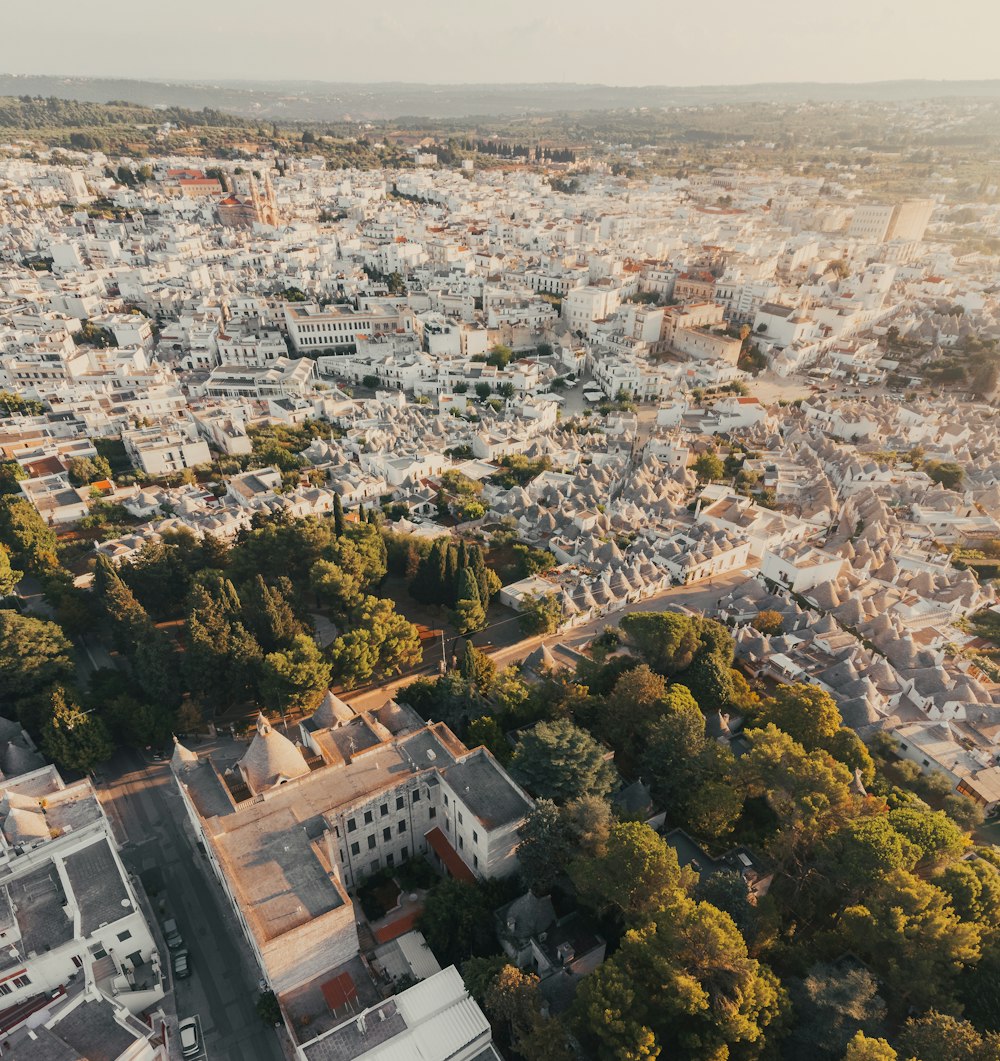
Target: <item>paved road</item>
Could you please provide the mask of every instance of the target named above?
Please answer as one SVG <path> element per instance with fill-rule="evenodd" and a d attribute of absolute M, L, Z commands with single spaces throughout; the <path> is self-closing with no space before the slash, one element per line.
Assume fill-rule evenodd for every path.
<path fill-rule="evenodd" d="M 275 1033 L 263 1025 L 255 1011 L 259 972 L 207 863 L 192 841 L 183 807 L 167 763 L 145 763 L 137 753 L 120 753 L 102 770 L 101 798 L 120 835 L 129 839 L 122 855 L 131 873 L 160 888 L 150 901 L 160 917 L 174 916 L 189 952 L 192 976 L 175 982 L 174 999 L 178 1017 L 200 1016 L 208 1061 L 282 1061 L 284 1056 Z"/>

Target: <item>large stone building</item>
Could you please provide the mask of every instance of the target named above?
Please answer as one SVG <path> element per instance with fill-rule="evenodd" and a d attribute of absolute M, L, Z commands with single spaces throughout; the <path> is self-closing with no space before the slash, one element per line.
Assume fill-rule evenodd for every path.
<path fill-rule="evenodd" d="M 359 950 L 354 908 L 349 892 L 376 871 L 424 854 L 442 872 L 465 880 L 508 875 L 516 870 L 517 829 L 533 804 L 484 747 L 469 751 L 443 723 L 426 724 L 407 708 L 390 701 L 378 711 L 359 713 L 330 693 L 315 714 L 301 723 L 296 744 L 259 717 L 255 738 L 240 758 L 201 757 L 178 745 L 171 763 L 190 818 L 263 970 L 276 993 L 285 992 L 352 958 Z"/>

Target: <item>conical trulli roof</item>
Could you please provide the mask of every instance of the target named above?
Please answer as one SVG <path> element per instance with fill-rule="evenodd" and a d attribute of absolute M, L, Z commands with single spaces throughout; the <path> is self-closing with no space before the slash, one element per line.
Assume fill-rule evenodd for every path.
<path fill-rule="evenodd" d="M 356 712 L 347 704 L 335 695 L 332 691 L 328 691 L 311 718 L 317 729 L 332 728 L 347 723 L 356 717 Z"/>
<path fill-rule="evenodd" d="M 174 740 L 174 749 L 171 758 L 171 766 L 175 773 L 184 767 L 197 765 L 199 761 L 197 754 L 184 746 L 175 735 Z"/>
<path fill-rule="evenodd" d="M 268 789 L 281 782 L 304 775 L 309 769 L 300 752 L 288 738 L 274 731 L 264 716 L 259 714 L 257 722 L 257 733 L 247 751 L 237 764 L 247 783 L 255 794 Z"/>

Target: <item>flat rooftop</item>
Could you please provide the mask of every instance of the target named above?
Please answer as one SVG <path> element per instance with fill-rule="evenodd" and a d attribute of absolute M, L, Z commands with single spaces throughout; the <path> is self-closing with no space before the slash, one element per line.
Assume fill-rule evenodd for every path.
<path fill-rule="evenodd" d="M 244 823 L 216 837 L 216 842 L 229 870 L 229 877 L 241 895 L 243 908 L 257 926 L 259 936 L 265 940 L 272 940 L 343 905 L 344 899 L 306 834 L 305 823 L 287 808 Z"/>
<path fill-rule="evenodd" d="M 481 754 L 472 756 L 463 762 L 446 768 L 442 772 L 444 778 L 471 811 L 485 826 L 492 828 L 517 822 L 531 811 L 531 805 L 514 787 L 492 760 Z"/>
<path fill-rule="evenodd" d="M 112 924 L 135 911 L 117 863 L 106 839 L 99 841 L 64 858 L 64 867 L 81 913 L 81 932 L 88 936 L 104 924 Z"/>
<path fill-rule="evenodd" d="M 36 870 L 9 882 L 6 889 L 16 909 L 16 916 L 22 938 L 19 949 L 27 954 L 34 952 L 41 953 L 57 947 L 73 938 L 73 924 L 65 909 L 67 898 L 55 866 L 50 862 Z M 4 965 L 19 963 L 10 961 L 4 950 Z"/>

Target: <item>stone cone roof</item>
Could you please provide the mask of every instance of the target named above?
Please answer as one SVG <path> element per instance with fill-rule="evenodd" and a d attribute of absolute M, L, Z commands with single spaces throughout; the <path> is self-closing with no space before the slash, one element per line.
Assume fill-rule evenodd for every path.
<path fill-rule="evenodd" d="M 309 769 L 301 753 L 288 738 L 274 731 L 264 716 L 259 714 L 257 722 L 257 733 L 247 751 L 237 764 L 247 783 L 255 794 L 266 790 L 283 781 L 298 777 L 308 773 Z"/>
<path fill-rule="evenodd" d="M 311 717 L 311 720 L 317 729 L 332 728 L 342 725 L 356 718 L 356 713 L 352 708 L 329 690 Z"/>

